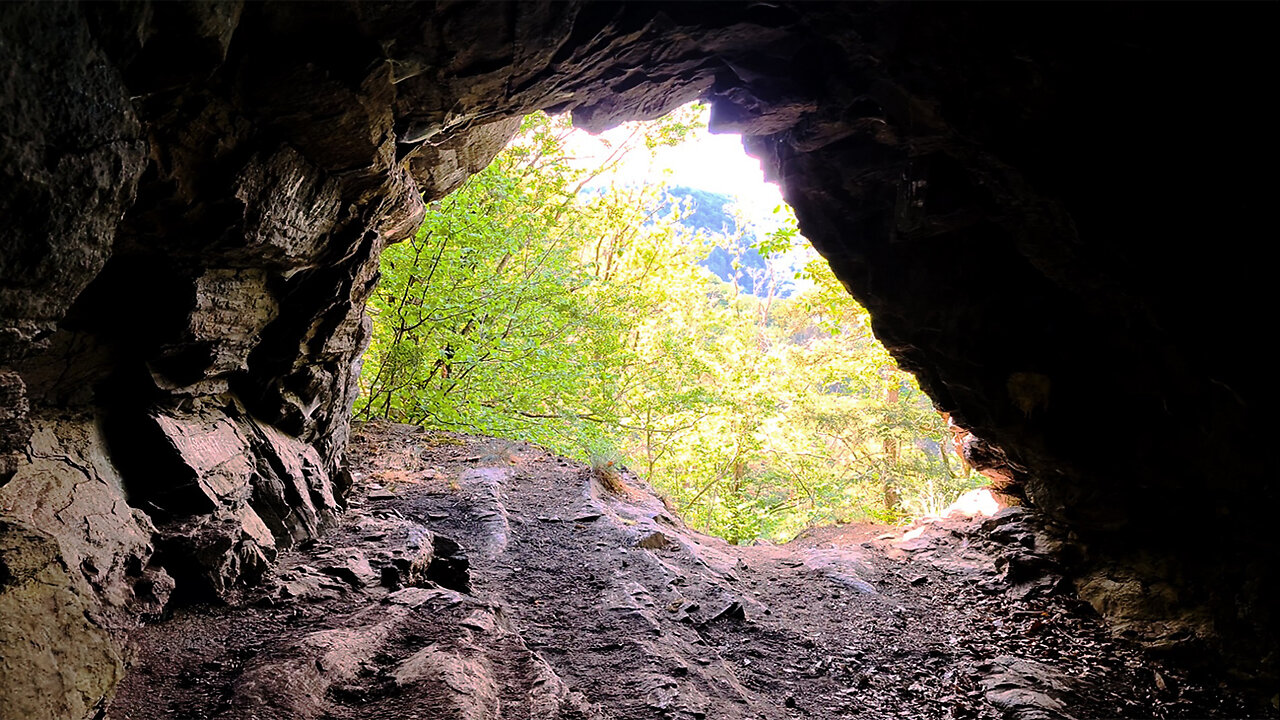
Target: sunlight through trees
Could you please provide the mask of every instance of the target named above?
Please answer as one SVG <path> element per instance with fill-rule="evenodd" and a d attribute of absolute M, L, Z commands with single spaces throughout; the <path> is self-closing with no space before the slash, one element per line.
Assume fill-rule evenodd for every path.
<path fill-rule="evenodd" d="M 935 511 L 982 480 L 953 455 L 945 425 L 910 375 L 899 370 L 871 333 L 869 318 L 816 255 L 798 272 L 774 261 L 803 244 L 788 208 L 777 209 L 782 224 L 757 238 L 742 222 L 722 233 L 691 227 L 695 199 L 674 195 L 663 184 L 615 185 L 604 181 L 626 154 L 677 144 L 698 127 L 696 110 L 687 110 L 652 123 L 636 123 L 604 160 L 587 168 L 564 151 L 571 129 L 568 119 L 531 114 L 510 146 L 487 168 L 446 199 L 432 204 L 417 236 L 384 252 L 380 285 L 369 305 L 375 332 L 362 369 L 356 419 L 380 418 L 534 442 L 579 460 L 608 459 L 645 477 L 698 528 L 736 542 L 762 537 L 787 539 L 810 524 L 846 520 L 894 520 Z M 717 247 L 740 269 L 744 251 L 760 258 L 750 294 L 735 275 L 723 281 L 703 266 Z M 779 282 L 762 282 L 761 273 L 790 273 L 793 289 L 781 294 Z"/>

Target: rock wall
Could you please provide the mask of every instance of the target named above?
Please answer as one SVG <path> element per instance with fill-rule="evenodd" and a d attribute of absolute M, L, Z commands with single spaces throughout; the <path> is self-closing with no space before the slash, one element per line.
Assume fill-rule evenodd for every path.
<path fill-rule="evenodd" d="M 1185 7 L 1156 11 L 1134 7 L 1048 12 L 1043 7 L 918 7 L 866 16 L 855 35 L 834 36 L 823 65 L 837 77 L 856 78 L 861 94 L 808 116 L 788 132 L 747 141 L 783 184 L 805 230 L 850 290 L 871 310 L 878 336 L 958 423 L 1005 450 L 1034 504 L 1074 530 L 1077 587 L 1120 631 L 1184 656 L 1227 657 L 1236 670 L 1275 688 L 1277 540 L 1264 529 L 1277 499 L 1263 437 L 1263 342 L 1256 332 L 1265 284 L 1254 237 L 1266 224 L 1262 209 L 1275 183 L 1260 179 L 1253 168 L 1278 156 L 1252 84 L 1274 57 L 1243 7 L 1203 14 Z M 1214 97 L 1212 117 L 1232 120 L 1231 133 L 1207 132 L 1204 114 L 1190 109 L 1188 99 L 1201 91 Z M 808 11 L 805 20 L 817 30 L 840 19 Z M 1201 52 L 1185 52 L 1186 37 L 1209 37 Z"/>
<path fill-rule="evenodd" d="M 7 4 L 0 8 L 0 137 L 0 463 L 3 533 L 0 598 L 29 613 L 4 614 L 3 706 L 57 697 L 43 717 L 91 715 L 119 674 L 121 631 L 176 596 L 233 598 L 281 548 L 315 534 L 337 513 L 346 482 L 343 458 L 357 360 L 368 339 L 363 304 L 375 285 L 379 250 L 414 231 L 424 207 L 492 159 L 527 110 L 569 111 L 588 130 L 659 114 L 699 95 L 713 101 L 713 129 L 741 132 L 795 207 L 804 231 L 873 315 L 880 338 L 958 423 L 1003 449 L 1033 502 L 1072 529 L 1081 591 L 1129 632 L 1171 648 L 1210 648 L 1248 679 L 1274 682 L 1276 541 L 1261 529 L 1276 499 L 1262 429 L 1264 266 L 1258 244 L 1273 183 L 1260 175 L 1278 155 L 1264 110 L 1271 46 L 1256 8 L 638 3 L 634 4 L 209 3 Z M 73 648 L 85 662 L 37 690 L 14 642 L 42 658 Z M 49 612 L 24 599 L 43 572 L 81 612 Z M 41 623 L 58 629 L 22 644 Z"/>

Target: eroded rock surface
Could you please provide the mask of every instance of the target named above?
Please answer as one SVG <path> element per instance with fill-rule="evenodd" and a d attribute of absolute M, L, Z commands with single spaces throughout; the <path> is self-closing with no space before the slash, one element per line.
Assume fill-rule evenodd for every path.
<path fill-rule="evenodd" d="M 155 563 L 154 528 L 147 514 L 127 503 L 118 469 L 110 462 L 98 419 L 86 413 L 45 414 L 35 418 L 25 460 L 0 491 L 0 549 L 0 716 L 19 718 L 62 718 L 91 716 L 103 703 L 125 671 L 123 637 L 141 616 L 156 616 L 162 611 L 175 584 L 167 572 Z"/>
<path fill-rule="evenodd" d="M 0 645 L 5 651 L 0 658 L 0 673 L 6 681 L 0 689 L 4 717 L 58 720 L 69 717 L 88 717 L 100 712 L 124 673 L 123 654 L 117 636 L 112 634 L 96 598 L 73 563 L 69 562 L 54 537 L 26 523 L 0 520 Z"/>
<path fill-rule="evenodd" d="M 740 132 L 796 209 L 802 229 L 873 316 L 877 334 L 941 407 L 1018 469 L 1009 486 L 1073 531 L 1071 568 L 1088 597 L 1123 630 L 1172 651 L 1225 663 L 1264 696 L 1275 693 L 1280 553 L 1268 518 L 1278 499 L 1265 435 L 1269 364 L 1263 361 L 1269 264 L 1263 256 L 1277 150 L 1267 91 L 1275 58 L 1265 10 L 1255 6 L 861 4 L 769 3 L 246 3 L 242 2 L 0 5 L 0 211 L 0 483 L 32 464 L 38 428 L 61 412 L 83 413 L 101 425 L 126 503 L 154 526 L 157 555 L 183 596 L 236 595 L 267 569 L 274 553 L 318 534 L 343 496 L 347 425 L 380 249 L 414 231 L 426 202 L 442 196 L 497 153 L 525 111 L 569 111 L 587 129 L 659 114 L 699 95 L 713 102 L 712 129 Z M 18 518 L 70 548 L 87 516 L 58 521 L 39 502 L 60 492 L 60 475 L 28 475 Z M 110 590 L 94 589 L 84 602 L 111 608 Z M 121 564 L 104 558 L 96 570 L 71 569 L 89 579 Z"/>
<path fill-rule="evenodd" d="M 189 717 L 227 718 L 616 719 L 968 718 L 1034 720 L 1106 717 L 1237 717 L 1250 710 L 1207 678 L 1146 657 L 1134 646 L 1114 639 L 1060 573 L 1053 530 L 1035 513 L 1012 507 L 989 519 L 937 521 L 909 530 L 857 524 L 816 530 L 789 544 L 735 547 L 691 531 L 635 477 L 624 472 L 615 491 L 605 490 L 586 467 L 517 443 L 424 432 L 409 426 L 366 425 L 352 443 L 357 481 L 351 509 L 334 532 L 280 557 L 279 567 L 241 607 L 191 608 L 138 632 L 139 658 L 107 715 L 114 720 Z"/>

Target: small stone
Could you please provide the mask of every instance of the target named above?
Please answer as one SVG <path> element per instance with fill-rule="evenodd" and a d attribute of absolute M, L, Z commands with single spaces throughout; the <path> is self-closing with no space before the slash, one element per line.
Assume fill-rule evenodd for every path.
<path fill-rule="evenodd" d="M 459 623 L 461 626 L 470 628 L 485 633 L 491 633 L 495 631 L 496 627 L 492 613 L 481 610 L 476 610 Z"/>
<path fill-rule="evenodd" d="M 674 544 L 670 538 L 662 532 L 655 531 L 643 537 L 636 543 L 637 547 L 651 550 L 666 549 L 670 549 Z"/>
<path fill-rule="evenodd" d="M 721 609 L 712 615 L 705 623 L 709 623 L 724 619 L 742 620 L 746 620 L 745 609 L 742 603 L 734 599 Z"/>
<path fill-rule="evenodd" d="M 341 562 L 321 568 L 321 572 L 340 579 L 357 588 L 363 588 L 375 584 L 379 579 L 379 574 L 374 571 L 363 553 L 356 551 L 351 551 Z"/>

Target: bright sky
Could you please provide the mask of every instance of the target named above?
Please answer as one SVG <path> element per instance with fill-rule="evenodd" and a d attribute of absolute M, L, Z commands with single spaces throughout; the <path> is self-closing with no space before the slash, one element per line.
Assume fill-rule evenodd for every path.
<path fill-rule="evenodd" d="M 693 132 L 676 147 L 660 147 L 650 154 L 642 145 L 625 157 L 613 174 L 612 181 L 624 185 L 640 185 L 666 181 L 667 185 L 689 187 L 732 196 L 741 216 L 754 227 L 758 238 L 778 228 L 786 216 L 775 214 L 773 210 L 784 203 L 779 187 L 766 181 L 760 161 L 746 154 L 739 134 L 713 134 L 703 129 Z M 568 154 L 585 167 L 599 167 L 617 145 L 625 141 L 634 129 L 635 123 L 625 124 L 597 136 L 575 129 L 566 142 Z M 807 242 L 802 242 L 777 260 L 793 274 L 818 256 Z M 808 287 L 812 282 L 798 277 L 792 283 L 797 290 Z M 704 126 L 709 116 L 709 106 L 704 106 L 699 118 Z"/>
<path fill-rule="evenodd" d="M 651 157 L 641 148 L 627 156 L 614 176 L 620 184 L 641 184 L 663 179 L 672 185 L 681 185 L 733 196 L 746 216 L 764 229 L 777 226 L 772 212 L 783 200 L 778 186 L 765 181 L 760 161 L 747 155 L 742 145 L 741 136 L 734 134 L 713 134 L 704 129 L 695 132 L 677 147 L 659 147 Z M 600 138 L 612 144 L 621 143 L 631 131 L 627 124 L 596 136 L 577 130 L 569 141 L 571 155 L 589 163 L 593 160 L 597 162 L 608 156 L 610 149 Z M 704 110 L 700 119 L 705 124 L 708 112 Z"/>

